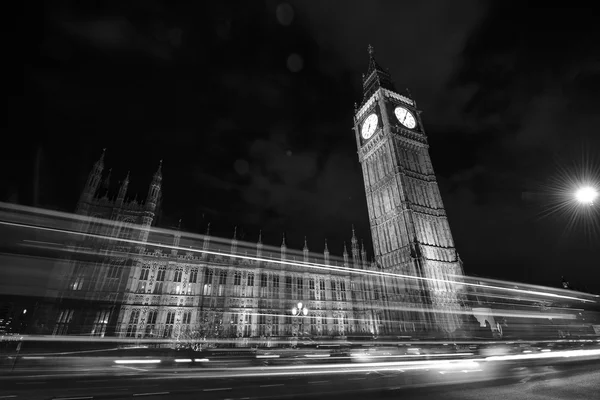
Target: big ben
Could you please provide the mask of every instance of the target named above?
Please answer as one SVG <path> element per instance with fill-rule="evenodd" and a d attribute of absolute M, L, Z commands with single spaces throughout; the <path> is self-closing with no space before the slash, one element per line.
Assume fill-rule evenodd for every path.
<path fill-rule="evenodd" d="M 381 298 L 385 301 L 383 305 L 386 332 L 391 334 L 408 329 L 405 322 L 409 320 L 413 328 L 416 319 L 421 331 L 437 330 L 452 336 L 461 325 L 460 291 L 455 283 L 463 274 L 462 263 L 456 250 L 429 154 L 429 145 L 421 117 L 421 113 L 413 99 L 396 91 L 390 74 L 375 61 L 373 48 L 369 46 L 369 65 L 367 73 L 363 77 L 363 100 L 355 111 L 354 124 L 359 160 L 362 168 L 376 264 L 379 271 L 384 272 L 380 281 Z"/>

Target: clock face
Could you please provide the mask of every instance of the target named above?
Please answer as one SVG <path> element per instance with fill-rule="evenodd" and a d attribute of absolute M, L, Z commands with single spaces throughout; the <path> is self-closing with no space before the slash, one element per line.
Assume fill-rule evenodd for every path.
<path fill-rule="evenodd" d="M 416 121 L 413 115 L 410 111 L 403 107 L 397 107 L 394 111 L 396 117 L 401 124 L 406 127 L 410 129 L 412 129 L 416 127 Z"/>
<path fill-rule="evenodd" d="M 371 114 L 365 119 L 363 123 L 361 133 L 364 140 L 368 139 L 373 135 L 377 128 L 378 120 L 378 116 L 375 114 Z"/>

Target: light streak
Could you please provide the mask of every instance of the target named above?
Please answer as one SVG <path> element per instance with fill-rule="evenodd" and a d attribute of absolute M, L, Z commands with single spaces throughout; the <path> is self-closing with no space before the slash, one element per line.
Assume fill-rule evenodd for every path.
<path fill-rule="evenodd" d="M 37 229 L 58 233 L 68 234 L 120 242 L 127 242 L 132 244 L 157 247 L 161 248 L 181 251 L 185 251 L 231 258 L 236 258 L 249 261 L 273 263 L 288 266 L 293 266 L 316 269 L 326 271 L 368 276 L 372 276 L 377 275 L 387 277 L 407 279 L 467 286 L 498 290 L 547 297 L 581 301 L 584 302 L 595 303 L 595 301 L 576 297 L 545 292 L 537 292 L 530 290 L 503 287 L 442 279 L 422 277 L 378 271 L 367 271 L 315 263 L 305 262 L 294 262 L 287 260 L 281 260 L 215 251 L 200 249 L 188 249 L 183 247 L 123 238 L 116 238 L 101 235 L 47 227 L 34 226 L 26 224 L 15 222 L 0 221 L 0 224 L 17 227 Z"/>
<path fill-rule="evenodd" d="M 114 363 L 119 364 L 156 364 L 161 363 L 161 360 L 155 359 L 145 359 L 139 360 L 114 360 Z"/>
<path fill-rule="evenodd" d="M 487 357 L 485 360 L 488 361 L 498 361 L 521 360 L 532 359 L 555 358 L 563 357 L 566 358 L 575 357 L 579 357 L 600 356 L 600 349 L 596 349 L 592 350 L 577 350 L 561 351 L 538 353 L 496 356 Z"/>

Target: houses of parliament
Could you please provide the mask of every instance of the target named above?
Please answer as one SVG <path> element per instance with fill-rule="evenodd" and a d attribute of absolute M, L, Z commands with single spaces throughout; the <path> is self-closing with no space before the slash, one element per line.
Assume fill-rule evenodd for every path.
<path fill-rule="evenodd" d="M 461 293 L 454 282 L 463 275 L 462 263 L 455 248 L 430 158 L 427 139 L 419 111 L 414 100 L 397 92 L 389 73 L 376 62 L 373 50 L 370 46 L 368 71 L 363 76 L 363 100 L 355 106 L 354 129 L 359 161 L 362 167 L 373 245 L 373 261 L 369 261 L 353 230 L 348 251 L 345 246 L 341 257 L 332 257 L 325 242 L 322 254 L 310 253 L 306 242 L 301 252 L 288 249 L 284 238 L 277 248 L 263 245 L 260 234 L 255 243 L 238 242 L 235 233 L 228 239 L 211 237 L 209 225 L 204 235 L 187 234 L 177 229 L 162 229 L 156 225 L 162 194 L 162 161 L 152 178 L 145 202 L 127 199 L 129 176 L 124 179 L 115 194 L 104 189 L 104 153 L 94 165 L 77 204 L 78 230 L 86 233 L 69 245 L 88 256 L 62 260 L 56 268 L 60 284 L 50 324 L 52 333 L 58 335 L 114 336 L 128 338 L 184 339 L 189 337 L 245 339 L 252 338 L 399 336 L 455 335 L 460 331 L 464 306 Z"/>

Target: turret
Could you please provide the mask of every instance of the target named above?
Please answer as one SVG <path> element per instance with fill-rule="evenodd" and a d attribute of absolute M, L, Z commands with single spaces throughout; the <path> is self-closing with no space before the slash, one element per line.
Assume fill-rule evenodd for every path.
<path fill-rule="evenodd" d="M 349 267 L 349 255 L 347 251 L 346 243 L 344 241 L 343 253 L 344 267 Z"/>
<path fill-rule="evenodd" d="M 154 175 L 151 183 L 149 188 L 148 195 L 146 201 L 146 209 L 151 212 L 155 212 L 159 202 L 161 192 L 162 178 L 162 159 L 160 161 L 158 169 Z"/>
<path fill-rule="evenodd" d="M 287 248 L 285 238 L 285 234 L 284 232 L 281 247 L 281 260 L 285 260 L 286 258 L 286 254 Z"/>
<path fill-rule="evenodd" d="M 327 265 L 329 265 L 330 259 L 330 253 L 328 248 L 327 239 L 325 239 L 324 256 L 324 263 Z"/>
<path fill-rule="evenodd" d="M 237 236 L 237 226 L 235 226 L 234 229 L 233 238 L 231 244 L 231 249 L 230 253 L 233 255 L 237 253 L 237 243 L 238 245 Z"/>
<path fill-rule="evenodd" d="M 361 240 L 361 251 L 362 269 L 367 269 L 368 263 L 367 257 L 367 253 L 364 246 L 364 241 Z"/>
<path fill-rule="evenodd" d="M 171 249 L 171 254 L 175 256 L 176 256 L 178 251 L 177 248 L 180 244 L 181 234 L 181 220 L 182 222 L 181 218 L 178 223 L 178 226 L 176 231 L 175 232 L 173 240 L 173 249 Z"/>
<path fill-rule="evenodd" d="M 120 187 L 119 192 L 117 198 L 117 205 L 122 205 L 124 202 L 125 197 L 127 193 L 129 182 L 129 170 L 125 178 Z"/>
<path fill-rule="evenodd" d="M 359 268 L 360 260 L 360 252 L 357 238 L 355 232 L 354 225 L 352 225 L 351 249 L 353 262 L 353 267 L 355 268 Z"/>
<path fill-rule="evenodd" d="M 262 258 L 263 243 L 262 242 L 262 231 L 259 231 L 258 241 L 256 245 L 256 257 L 258 258 Z"/>
<path fill-rule="evenodd" d="M 303 260 L 306 264 L 309 260 L 309 250 L 307 244 L 307 240 L 305 236 L 304 240 L 303 255 Z"/>
<path fill-rule="evenodd" d="M 207 251 L 209 249 L 210 243 L 210 221 L 207 226 L 207 227 L 203 242 L 203 250 Z"/>
<path fill-rule="evenodd" d="M 89 209 L 89 204 L 93 199 L 97 191 L 102 178 L 102 174 L 104 167 L 104 158 L 106 149 L 103 149 L 102 155 L 99 159 L 94 165 L 89 175 L 85 186 L 80 197 L 80 199 L 77 206 L 76 213 L 81 214 L 86 214 Z"/>

